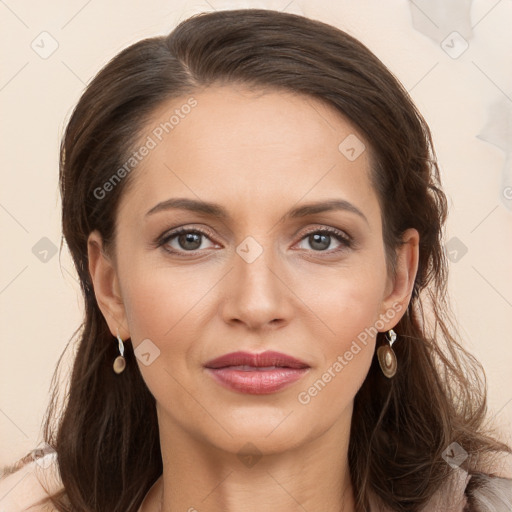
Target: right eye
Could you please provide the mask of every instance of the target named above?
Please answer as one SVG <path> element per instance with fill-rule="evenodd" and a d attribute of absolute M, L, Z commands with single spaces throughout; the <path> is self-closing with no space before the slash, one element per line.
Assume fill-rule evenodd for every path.
<path fill-rule="evenodd" d="M 200 250 L 204 240 L 202 239 L 206 238 L 210 241 L 210 234 L 197 228 L 192 229 L 192 228 L 181 227 L 173 231 L 166 233 L 159 241 L 158 245 L 168 252 L 175 254 L 192 253 L 195 251 Z M 174 241 L 174 245 L 170 244 Z"/>

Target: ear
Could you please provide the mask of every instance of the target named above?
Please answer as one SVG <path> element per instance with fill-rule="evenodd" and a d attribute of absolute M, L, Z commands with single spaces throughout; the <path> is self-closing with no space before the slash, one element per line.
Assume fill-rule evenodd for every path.
<path fill-rule="evenodd" d="M 405 313 L 411 297 L 418 268 L 419 254 L 419 234 L 416 229 L 410 228 L 405 231 L 402 236 L 402 244 L 397 248 L 396 269 L 395 276 L 388 276 L 385 295 L 382 305 L 381 314 L 381 318 L 385 326 L 384 331 L 391 329 L 395 326 Z M 392 310 L 394 314 L 389 314 Z"/>
<path fill-rule="evenodd" d="M 96 230 L 91 232 L 88 238 L 88 255 L 89 269 L 97 302 L 113 336 L 117 336 L 117 331 L 123 340 L 130 338 L 126 317 L 126 313 L 122 298 L 116 269 L 112 258 L 106 254 L 103 245 L 102 235 Z"/>

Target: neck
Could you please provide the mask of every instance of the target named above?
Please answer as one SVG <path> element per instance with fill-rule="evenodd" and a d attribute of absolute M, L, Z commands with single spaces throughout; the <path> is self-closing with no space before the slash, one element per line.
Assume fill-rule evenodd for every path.
<path fill-rule="evenodd" d="M 258 499 L 248 490 L 252 488 L 253 482 L 246 482 L 247 500 L 243 502 L 243 508 L 238 508 L 236 504 L 228 507 L 227 503 L 231 501 L 225 496 L 220 499 L 218 498 L 207 506 L 203 504 L 209 497 L 208 493 L 201 499 L 181 500 L 185 503 L 196 503 L 183 509 L 183 505 L 176 505 L 178 497 L 168 497 L 171 493 L 165 494 L 164 479 L 162 475 L 152 487 L 139 511 L 140 512 L 170 512 L 187 510 L 187 512 L 196 512 L 200 511 L 210 512 L 238 510 L 251 511 L 261 511 L 264 506 L 264 511 L 280 510 L 317 512 L 315 511 L 355 512 L 355 498 L 350 480 L 343 483 L 341 495 L 339 500 L 333 500 L 331 507 L 325 502 L 329 501 L 324 499 L 321 506 L 315 505 L 316 501 L 312 499 L 301 501 L 297 499 L 283 486 L 275 478 L 269 477 L 268 482 L 270 486 L 274 485 L 281 488 L 283 496 L 278 506 L 269 507 L 270 503 L 276 503 L 268 496 L 264 496 Z"/>
<path fill-rule="evenodd" d="M 347 459 L 350 424 L 345 424 L 341 430 L 333 428 L 309 442 L 283 452 L 243 456 L 239 453 L 222 450 L 215 446 L 204 444 L 159 417 L 163 467 L 163 473 L 148 495 L 141 512 L 175 512 L 179 511 L 202 512 L 233 512 L 243 510 L 247 512 L 307 511 L 312 512 L 355 512 L 355 501 Z"/>

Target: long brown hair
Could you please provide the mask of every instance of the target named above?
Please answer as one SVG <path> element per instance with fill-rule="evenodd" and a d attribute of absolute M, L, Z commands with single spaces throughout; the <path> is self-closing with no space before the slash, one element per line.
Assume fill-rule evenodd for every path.
<path fill-rule="evenodd" d="M 127 368 L 120 378 L 111 369 L 118 348 L 96 301 L 88 269 L 87 238 L 97 228 L 110 251 L 115 245 L 116 210 L 124 190 L 133 181 L 130 173 L 110 190 L 107 198 L 99 198 L 97 191 L 122 167 L 139 143 L 149 118 L 164 101 L 193 93 L 212 84 L 240 84 L 252 88 L 291 91 L 322 100 L 340 112 L 364 134 L 372 155 L 371 179 L 380 200 L 388 269 L 393 273 L 395 250 L 405 229 L 416 228 L 420 235 L 419 266 L 409 307 L 395 329 L 400 341 L 394 345 L 399 369 L 393 380 L 383 376 L 375 356 L 366 379 L 355 397 L 349 448 L 349 464 L 358 512 L 368 510 L 371 494 L 394 511 L 419 512 L 453 471 L 441 455 L 451 443 L 457 442 L 469 455 L 462 467 L 471 474 L 486 471 L 493 456 L 512 449 L 494 439 L 486 422 L 486 380 L 481 364 L 460 345 L 446 294 L 447 262 L 443 247 L 443 232 L 448 203 L 442 190 L 430 130 L 401 84 L 371 51 L 348 34 L 327 24 L 283 12 L 249 9 L 198 14 L 178 25 L 169 35 L 141 40 L 116 55 L 89 84 L 69 120 L 61 146 L 60 176 L 63 235 L 74 260 L 85 300 L 85 319 L 78 333 L 77 348 L 65 402 L 57 398 L 57 365 L 53 395 L 44 421 L 44 440 L 56 450 L 64 490 L 50 498 L 59 511 L 135 512 L 153 483 L 163 471 L 155 404 L 138 368 L 130 342 L 126 346 Z M 377 346 L 385 342 L 382 332 L 378 334 Z"/>

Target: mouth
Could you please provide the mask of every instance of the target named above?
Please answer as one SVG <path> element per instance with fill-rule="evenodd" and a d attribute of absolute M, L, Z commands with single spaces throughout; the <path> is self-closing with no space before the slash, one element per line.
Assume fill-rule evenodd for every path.
<path fill-rule="evenodd" d="M 309 368 L 309 365 L 302 361 L 286 354 L 272 351 L 268 351 L 258 354 L 240 351 L 226 354 L 210 361 L 205 364 L 205 368 L 216 369 L 229 367 L 239 369 L 242 371 L 253 371 L 256 369 L 265 370 L 263 369 L 272 370 L 278 368 L 287 368 L 300 369 Z"/>
<path fill-rule="evenodd" d="M 275 370 L 279 368 L 289 368 L 285 366 L 268 366 L 264 367 L 245 365 L 237 365 L 235 366 L 231 366 L 221 367 L 224 368 L 228 368 L 232 370 L 247 371 L 266 371 Z M 211 368 L 214 369 L 222 369 L 220 368 Z"/>
<path fill-rule="evenodd" d="M 212 360 L 205 364 L 206 371 L 222 386 L 237 392 L 255 394 L 266 394 L 273 393 L 287 387 L 301 378 L 308 372 L 310 366 L 306 363 L 286 354 L 270 351 L 259 354 L 253 354 L 246 352 L 236 352 L 224 355 Z"/>

